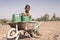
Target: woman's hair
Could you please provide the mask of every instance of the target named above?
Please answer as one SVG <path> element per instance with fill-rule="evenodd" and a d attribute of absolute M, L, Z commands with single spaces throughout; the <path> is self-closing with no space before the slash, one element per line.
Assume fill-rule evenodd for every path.
<path fill-rule="evenodd" d="M 25 10 L 28 6 L 30 9 L 30 5 L 27 4 L 25 7 Z"/>

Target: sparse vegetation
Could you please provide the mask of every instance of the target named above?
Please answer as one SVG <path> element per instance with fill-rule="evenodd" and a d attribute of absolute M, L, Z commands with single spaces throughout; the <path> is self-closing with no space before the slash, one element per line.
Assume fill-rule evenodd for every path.
<path fill-rule="evenodd" d="M 10 20 L 6 19 L 0 19 L 0 23 L 3 24 L 3 23 L 12 22 Z"/>
<path fill-rule="evenodd" d="M 60 21 L 60 18 L 58 16 L 57 18 L 54 12 L 53 15 L 51 18 L 51 20 L 48 14 L 46 14 L 43 16 L 39 18 L 33 20 L 40 21 Z"/>

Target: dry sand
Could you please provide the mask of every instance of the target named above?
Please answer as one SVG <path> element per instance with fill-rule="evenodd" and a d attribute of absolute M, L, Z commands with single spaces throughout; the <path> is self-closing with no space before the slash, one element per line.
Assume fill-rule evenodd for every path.
<path fill-rule="evenodd" d="M 1 40 L 6 37 L 7 34 L 10 29 L 10 26 L 6 24 L 2 25 L 1 23 L 0 25 L 0 40 Z"/>
<path fill-rule="evenodd" d="M 39 33 L 43 36 L 41 36 L 38 38 L 30 38 L 18 39 L 21 40 L 60 40 L 60 21 L 51 21 L 47 22 L 42 22 L 39 28 Z M 0 40 L 1 40 L 5 37 L 6 37 L 7 32 L 12 28 L 8 25 L 1 25 L 0 23 Z M 5 39 L 4 38 L 4 40 L 5 40 Z"/>

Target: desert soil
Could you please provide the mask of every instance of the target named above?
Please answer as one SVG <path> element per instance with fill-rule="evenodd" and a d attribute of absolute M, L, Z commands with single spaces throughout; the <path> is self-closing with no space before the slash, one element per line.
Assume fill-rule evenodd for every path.
<path fill-rule="evenodd" d="M 38 31 L 41 35 L 37 38 L 28 38 L 18 39 L 21 40 L 60 40 L 60 21 L 50 21 L 48 22 L 43 22 L 41 23 Z M 11 28 L 8 24 L 4 24 L 3 26 L 0 22 L 0 40 L 6 40 L 3 38 L 5 38 L 8 32 Z"/>

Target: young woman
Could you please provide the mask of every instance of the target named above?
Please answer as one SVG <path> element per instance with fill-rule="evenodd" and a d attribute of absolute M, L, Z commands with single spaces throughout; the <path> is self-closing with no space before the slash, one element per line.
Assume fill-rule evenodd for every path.
<path fill-rule="evenodd" d="M 25 16 L 29 16 L 31 20 L 31 16 L 29 12 L 30 10 L 30 5 L 26 5 L 25 8 L 25 10 L 22 14 L 22 16 L 27 17 Z M 36 31 L 36 34 L 39 35 L 38 31 Z M 33 31 L 35 31 L 34 28 Z M 31 35 L 30 35 L 31 37 L 33 36 Z M 26 33 L 25 31 L 24 34 Z M 27 20 L 28 20 L 28 19 L 27 18 Z"/>
<path fill-rule="evenodd" d="M 25 11 L 21 14 L 24 16 L 30 16 L 31 19 L 31 15 L 29 13 L 30 9 L 30 5 L 26 5 L 25 7 Z"/>

